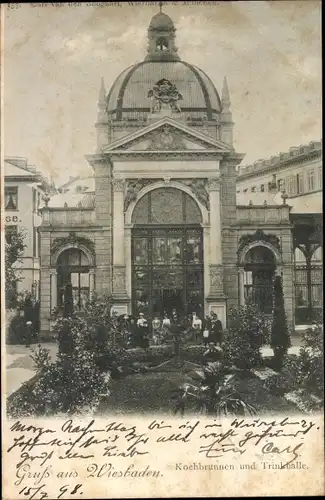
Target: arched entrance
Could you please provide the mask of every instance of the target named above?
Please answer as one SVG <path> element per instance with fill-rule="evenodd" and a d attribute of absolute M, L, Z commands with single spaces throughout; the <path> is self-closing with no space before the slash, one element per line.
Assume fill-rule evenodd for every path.
<path fill-rule="evenodd" d="M 89 297 L 90 287 L 90 264 L 87 255 L 81 250 L 77 248 L 70 248 L 65 250 L 58 256 L 57 263 L 57 305 L 60 309 L 64 304 L 64 299 L 65 287 L 68 282 L 72 284 L 73 301 L 75 310 L 82 310 L 86 303 Z"/>
<path fill-rule="evenodd" d="M 268 247 L 262 246 L 255 246 L 248 250 L 244 258 L 244 290 L 245 302 L 251 302 L 257 305 L 261 311 L 267 314 L 271 314 L 273 306 L 273 283 L 276 266 L 276 261 L 274 253 Z"/>
<path fill-rule="evenodd" d="M 168 187 L 151 190 L 141 198 L 135 207 L 132 216 L 132 312 L 136 315 L 143 312 L 148 316 L 171 314 L 172 309 L 176 309 L 179 315 L 183 316 L 194 311 L 202 316 L 204 310 L 203 247 L 202 219 L 201 212 L 194 199 L 186 193 L 178 189 Z"/>

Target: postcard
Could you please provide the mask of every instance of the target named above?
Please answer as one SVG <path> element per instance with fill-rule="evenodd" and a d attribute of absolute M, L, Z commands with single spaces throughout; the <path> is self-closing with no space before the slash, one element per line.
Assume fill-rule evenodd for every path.
<path fill-rule="evenodd" d="M 286 496 L 324 495 L 324 415 L 323 262 L 320 1 L 184 2 L 107 2 L 9 3 L 1 5 L 2 184 L 2 293 L 3 499 L 8 500 Z"/>

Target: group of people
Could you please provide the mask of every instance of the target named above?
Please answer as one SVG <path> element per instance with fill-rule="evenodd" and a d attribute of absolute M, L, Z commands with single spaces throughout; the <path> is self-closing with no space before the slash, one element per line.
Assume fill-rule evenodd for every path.
<path fill-rule="evenodd" d="M 195 312 L 184 318 L 180 317 L 175 308 L 170 315 L 166 311 L 161 319 L 158 315 L 154 315 L 150 321 L 141 311 L 137 317 L 129 315 L 120 316 L 117 320 L 120 328 L 125 334 L 127 347 L 140 347 L 145 349 L 152 345 L 162 345 L 166 340 L 170 340 L 185 333 L 188 333 L 188 338 L 193 340 L 197 343 L 202 343 L 206 346 L 212 344 L 217 345 L 221 345 L 223 338 L 223 329 L 222 324 L 217 315 L 213 311 L 202 320 Z"/>

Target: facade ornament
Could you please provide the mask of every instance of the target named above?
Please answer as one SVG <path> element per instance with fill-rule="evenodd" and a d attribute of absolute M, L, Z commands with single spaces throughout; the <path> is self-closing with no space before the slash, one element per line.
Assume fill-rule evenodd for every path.
<path fill-rule="evenodd" d="M 220 190 L 220 175 L 218 171 L 214 176 L 213 178 L 209 178 L 208 181 L 208 187 L 209 191 L 215 191 Z"/>
<path fill-rule="evenodd" d="M 171 177 L 164 177 L 164 182 L 167 187 L 170 183 Z"/>
<path fill-rule="evenodd" d="M 121 178 L 114 178 L 113 180 L 112 178 L 112 183 L 114 192 L 124 192 L 125 186 L 125 179 Z"/>
<path fill-rule="evenodd" d="M 150 112 L 152 114 L 158 113 L 164 108 L 171 109 L 172 112 L 181 113 L 181 110 L 178 101 L 183 99 L 182 95 L 179 93 L 175 85 L 167 79 L 163 78 L 156 83 L 153 88 L 149 90 L 147 97 L 151 99 Z"/>
<path fill-rule="evenodd" d="M 60 249 L 69 244 L 77 248 L 81 246 L 87 248 L 95 256 L 95 246 L 94 242 L 87 238 L 79 236 L 77 236 L 75 232 L 70 232 L 68 236 L 56 238 L 51 242 L 51 255 L 56 254 Z"/>
<path fill-rule="evenodd" d="M 48 207 L 48 204 L 50 200 L 50 197 L 48 192 L 46 192 L 42 197 L 43 202 L 44 200 L 45 206 L 46 207 Z"/>
<path fill-rule="evenodd" d="M 253 234 L 249 234 L 241 236 L 240 241 L 239 239 L 238 252 L 239 252 L 246 246 L 254 242 L 259 242 L 257 241 L 265 242 L 271 245 L 280 251 L 281 247 L 279 238 L 275 235 L 271 234 L 266 234 L 263 230 L 259 229 Z"/>
<path fill-rule="evenodd" d="M 113 271 L 113 292 L 120 291 L 120 292 L 125 290 L 125 269 L 123 268 L 119 268 L 115 267 Z"/>
<path fill-rule="evenodd" d="M 138 193 L 146 186 L 152 183 L 157 181 L 157 179 L 154 180 L 150 179 L 131 179 L 126 181 L 126 192 L 124 200 L 124 211 L 126 211 L 131 203 L 136 201 Z"/>
<path fill-rule="evenodd" d="M 183 140 L 179 134 L 175 133 L 170 126 L 167 124 L 152 133 L 152 138 L 150 144 L 148 148 L 150 150 L 175 150 L 186 149 Z"/>
<path fill-rule="evenodd" d="M 210 206 L 209 199 L 209 194 L 207 190 L 207 183 L 208 183 L 207 179 L 175 179 L 179 182 L 189 187 L 198 200 L 204 205 L 207 210 L 209 210 Z"/>
<path fill-rule="evenodd" d="M 285 188 L 282 192 L 281 197 L 283 201 L 283 205 L 287 205 L 287 203 L 288 193 L 287 195 Z"/>

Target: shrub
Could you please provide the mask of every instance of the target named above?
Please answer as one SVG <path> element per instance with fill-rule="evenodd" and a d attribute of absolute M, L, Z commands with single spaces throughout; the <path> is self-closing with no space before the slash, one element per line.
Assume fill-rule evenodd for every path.
<path fill-rule="evenodd" d="M 6 340 L 8 344 L 21 344 L 25 342 L 26 336 L 26 325 L 24 317 L 23 317 L 18 310 L 13 316 L 9 319 L 7 327 L 7 335 Z"/>
<path fill-rule="evenodd" d="M 199 412 L 219 417 L 232 415 L 249 416 L 255 415 L 256 411 L 254 407 L 242 399 L 235 389 L 234 381 L 235 375 L 229 371 L 221 362 L 213 362 L 189 374 L 193 382 L 191 383 L 186 382 L 181 385 L 179 389 L 173 391 L 172 399 L 176 401 L 173 402 L 173 413 L 177 415 L 178 411 L 182 417 L 192 401 Z"/>
<path fill-rule="evenodd" d="M 291 374 L 292 378 L 292 389 L 299 388 L 313 394 L 324 400 L 324 352 L 323 329 L 321 325 L 308 329 L 302 335 L 302 346 L 298 355 L 288 355 L 283 358 L 282 372 Z"/>
<path fill-rule="evenodd" d="M 53 415 L 57 413 L 74 414 L 83 412 L 86 408 L 91 410 L 97 407 L 101 396 L 108 394 L 108 381 L 95 362 L 93 351 L 85 349 L 84 339 L 78 327 L 74 326 L 70 331 L 72 340 L 69 352 L 59 352 L 56 361 L 52 362 L 48 350 L 40 347 L 33 351 L 33 358 L 36 369 L 36 377 L 32 382 L 25 384 L 15 393 L 8 398 L 7 410 L 9 415 L 14 418 L 42 415 Z"/>
<path fill-rule="evenodd" d="M 292 372 L 285 370 L 280 373 L 275 374 L 267 378 L 264 383 L 264 388 L 270 391 L 274 395 L 278 396 L 282 396 L 286 393 L 294 390 L 297 386 L 297 382 Z"/>
<path fill-rule="evenodd" d="M 291 345 L 290 337 L 285 310 L 283 293 L 282 280 L 280 276 L 276 276 L 274 284 L 274 299 L 272 323 L 271 338 L 271 346 L 274 352 L 274 356 L 277 367 L 281 369 L 283 358 Z"/>
<path fill-rule="evenodd" d="M 267 322 L 265 317 L 260 312 L 255 305 L 249 304 L 244 307 L 230 310 L 229 317 L 229 327 L 224 334 L 223 359 L 226 365 L 230 366 L 234 365 L 239 368 L 246 369 L 256 366 L 262 363 L 261 347 L 267 342 Z"/>

